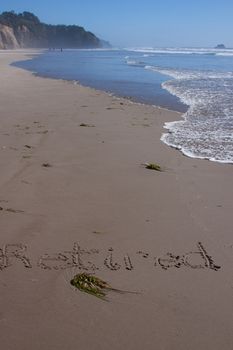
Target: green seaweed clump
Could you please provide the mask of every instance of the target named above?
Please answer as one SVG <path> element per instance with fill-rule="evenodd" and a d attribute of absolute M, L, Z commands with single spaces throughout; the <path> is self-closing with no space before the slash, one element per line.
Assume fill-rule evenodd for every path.
<path fill-rule="evenodd" d="M 81 273 L 76 275 L 75 275 L 71 281 L 70 280 L 71 285 L 75 287 L 81 291 L 90 294 L 99 298 L 104 299 L 106 295 L 106 291 L 109 290 L 115 290 L 109 286 L 106 282 L 95 276 L 85 273 Z"/>
<path fill-rule="evenodd" d="M 160 171 L 161 173 L 162 169 L 161 166 L 155 163 L 146 163 L 145 165 L 146 169 L 154 170 L 156 171 Z"/>

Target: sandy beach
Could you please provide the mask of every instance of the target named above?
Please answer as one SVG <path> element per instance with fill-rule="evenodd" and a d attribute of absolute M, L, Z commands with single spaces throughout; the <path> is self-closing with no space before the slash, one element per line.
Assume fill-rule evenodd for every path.
<path fill-rule="evenodd" d="M 232 302 L 233 298 L 233 252 L 232 209 L 233 205 L 232 165 L 217 163 L 185 157 L 178 151 L 167 146 L 160 141 L 164 123 L 182 118 L 179 113 L 135 103 L 65 81 L 37 77 L 26 71 L 10 66 L 11 62 L 23 59 L 32 51 L 23 52 L 0 52 L 1 81 L 0 92 L 0 291 L 1 298 L 0 319 L 0 348 L 10 350 L 110 350 L 228 350 L 233 348 L 232 326 L 233 322 Z M 94 274 L 106 281 L 114 288 L 137 293 L 119 293 L 110 290 L 105 301 L 77 290 L 69 284 L 72 276 L 83 271 Z M 143 163 L 159 163 L 164 171 L 160 172 L 146 169 Z"/>

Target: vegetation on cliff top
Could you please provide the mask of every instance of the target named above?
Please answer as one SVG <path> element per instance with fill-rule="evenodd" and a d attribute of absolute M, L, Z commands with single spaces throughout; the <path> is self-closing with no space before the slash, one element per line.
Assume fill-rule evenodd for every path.
<path fill-rule="evenodd" d="M 39 18 L 29 12 L 25 12 L 17 14 L 13 11 L 9 12 L 3 12 L 0 16 L 0 24 L 5 25 L 12 28 L 16 39 L 20 47 L 41 48 L 57 47 L 70 48 L 97 48 L 105 46 L 109 46 L 109 44 L 99 39 L 92 33 L 87 31 L 82 27 L 75 25 L 50 25 L 40 22 Z"/>

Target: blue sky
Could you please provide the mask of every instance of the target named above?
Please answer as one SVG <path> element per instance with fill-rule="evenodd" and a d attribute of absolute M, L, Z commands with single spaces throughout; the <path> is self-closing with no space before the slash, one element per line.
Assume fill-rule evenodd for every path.
<path fill-rule="evenodd" d="M 171 47 L 181 46 L 212 47 L 219 43 L 223 43 L 230 47 L 233 47 L 233 0 L 114 0 L 26 0 L 2 0 L 0 4 L 0 12 L 5 11 L 13 10 L 17 12 L 28 11 L 32 12 L 38 16 L 43 22 L 54 24 L 78 24 L 93 32 L 101 38 L 109 41 L 116 46 L 151 46 L 158 47 L 173 46 Z"/>

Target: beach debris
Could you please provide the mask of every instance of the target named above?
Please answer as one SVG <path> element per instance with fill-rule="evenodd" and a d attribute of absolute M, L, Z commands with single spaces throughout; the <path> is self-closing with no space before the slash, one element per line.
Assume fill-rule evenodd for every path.
<path fill-rule="evenodd" d="M 162 169 L 160 165 L 156 163 L 146 163 L 142 165 L 146 166 L 144 167 L 147 169 L 158 171 L 162 172 Z"/>
<path fill-rule="evenodd" d="M 1 206 L 0 209 L 0 211 L 3 211 L 11 213 L 23 213 L 25 212 L 21 210 L 17 210 L 12 208 L 5 208 Z"/>
<path fill-rule="evenodd" d="M 82 124 L 81 122 L 80 127 L 95 127 L 95 125 L 83 123 Z"/>
<path fill-rule="evenodd" d="M 18 210 L 10 208 L 6 208 L 5 211 L 12 213 L 24 213 L 24 211 L 20 210 Z"/>
<path fill-rule="evenodd" d="M 81 291 L 92 295 L 104 300 L 108 291 L 114 291 L 123 293 L 124 292 L 114 288 L 113 288 L 106 282 L 99 278 L 99 277 L 91 275 L 87 273 L 81 273 L 76 275 L 70 280 L 71 285 L 75 287 Z"/>
<path fill-rule="evenodd" d="M 24 147 L 30 149 L 34 147 L 31 146 L 26 144 L 25 146 L 24 144 Z"/>
<path fill-rule="evenodd" d="M 103 234 L 104 234 L 104 232 L 95 230 L 91 232 L 94 234 L 98 234 L 96 235 Z"/>
<path fill-rule="evenodd" d="M 47 167 L 45 168 L 50 167 L 51 167 L 53 166 L 49 163 L 44 163 L 43 162 L 42 167 Z"/>

